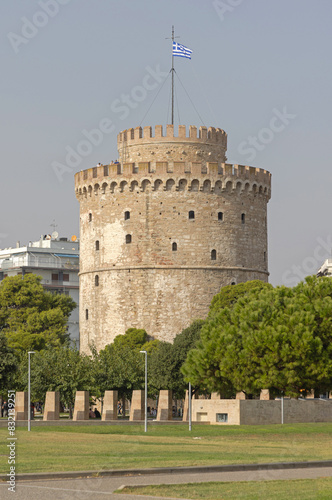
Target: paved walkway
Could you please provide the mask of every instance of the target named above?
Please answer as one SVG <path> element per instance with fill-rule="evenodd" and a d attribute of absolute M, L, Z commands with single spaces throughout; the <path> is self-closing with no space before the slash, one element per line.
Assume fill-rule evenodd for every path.
<path fill-rule="evenodd" d="M 275 469 L 262 470 L 211 472 L 199 473 L 195 472 L 179 473 L 175 470 L 170 474 L 132 475 L 119 477 L 81 478 L 49 480 L 36 480 L 18 481 L 16 485 L 16 493 L 10 492 L 6 483 L 0 483 L 0 500 L 34 500 L 39 497 L 45 500 L 87 500 L 93 498 L 93 500 L 139 500 L 161 500 L 161 497 L 155 497 L 136 495 L 113 494 L 113 492 L 122 485 L 171 484 L 212 481 L 259 481 L 293 479 L 312 479 L 320 477 L 332 477 L 332 467 L 316 467 L 283 469 L 279 467 Z"/>

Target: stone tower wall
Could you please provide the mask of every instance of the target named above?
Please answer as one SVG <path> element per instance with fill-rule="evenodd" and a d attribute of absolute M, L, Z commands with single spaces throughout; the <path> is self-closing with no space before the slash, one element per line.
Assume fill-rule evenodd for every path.
<path fill-rule="evenodd" d="M 122 143 L 128 130 L 118 136 L 119 149 L 127 150 L 129 162 L 95 167 L 78 173 L 75 177 L 76 195 L 80 203 L 80 343 L 82 351 L 88 351 L 89 343 L 94 342 L 99 350 L 112 341 L 116 335 L 124 333 L 130 327 L 145 328 L 149 335 L 169 342 L 195 318 L 205 318 L 212 298 L 224 285 L 255 279 L 268 280 L 266 208 L 270 197 L 271 175 L 266 170 L 224 163 L 226 147 L 226 134 L 221 130 L 218 146 L 211 138 L 212 144 L 206 139 L 189 137 L 191 141 L 175 141 L 179 152 L 188 146 L 186 158 L 176 156 L 172 141 L 167 145 L 154 136 L 148 148 L 145 137 L 134 137 L 130 148 Z M 170 161 L 161 161 L 166 154 L 164 148 L 173 149 Z M 139 145 L 142 139 L 145 143 L 140 150 Z M 204 161 L 203 155 L 214 161 Z M 201 149 L 205 155 L 195 153 Z"/>

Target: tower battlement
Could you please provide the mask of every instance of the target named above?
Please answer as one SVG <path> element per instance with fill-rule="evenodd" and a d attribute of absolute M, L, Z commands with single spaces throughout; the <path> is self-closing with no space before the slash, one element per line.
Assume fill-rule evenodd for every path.
<path fill-rule="evenodd" d="M 163 134 L 163 128 L 160 124 L 154 127 L 154 134 L 151 126 L 131 128 L 123 131 L 118 134 L 118 145 L 119 159 L 121 163 L 140 161 L 149 161 L 164 160 L 171 157 L 175 161 L 214 161 L 223 162 L 227 161 L 226 155 L 227 145 L 227 135 L 224 130 L 218 128 L 201 126 L 197 131 L 197 126 L 189 126 L 188 136 L 185 125 L 179 125 L 178 130 L 178 134 L 176 137 L 173 125 L 166 125 L 166 135 Z"/>
<path fill-rule="evenodd" d="M 123 131 L 118 134 L 118 144 L 121 148 L 122 143 L 125 142 L 132 144 L 136 143 L 141 144 L 147 141 L 150 143 L 167 142 L 194 142 L 199 144 L 204 143 L 221 144 L 227 147 L 227 135 L 225 131 L 219 128 L 201 126 L 198 130 L 198 137 L 197 134 L 197 126 L 189 126 L 189 134 L 186 135 L 186 125 L 179 125 L 178 130 L 178 136 L 175 136 L 174 125 L 167 124 L 166 127 L 166 135 L 163 135 L 163 129 L 162 125 L 156 125 L 154 129 L 155 134 L 153 135 L 151 126 L 131 128 Z"/>
<path fill-rule="evenodd" d="M 188 190 L 200 189 L 206 191 L 209 184 L 209 191 L 231 191 L 235 189 L 239 191 L 252 190 L 266 194 L 270 199 L 271 185 L 271 173 L 266 170 L 244 165 L 210 162 L 203 164 L 199 162 L 157 162 L 153 163 L 147 162 L 103 165 L 76 173 L 75 178 L 76 197 L 93 190 L 97 194 L 99 189 L 104 193 L 108 190 L 114 191 L 117 187 L 122 192 L 126 189 L 133 191 L 138 185 L 143 191 L 150 185 L 154 191 L 161 189 L 167 190 L 174 184 L 174 190 L 184 190 L 183 186 Z"/>

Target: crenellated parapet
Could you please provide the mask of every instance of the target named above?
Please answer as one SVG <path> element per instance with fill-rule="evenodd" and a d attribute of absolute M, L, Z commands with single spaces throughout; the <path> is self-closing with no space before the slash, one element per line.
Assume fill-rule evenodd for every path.
<path fill-rule="evenodd" d="M 166 125 L 165 135 L 161 125 L 156 125 L 153 132 L 152 126 L 131 128 L 123 131 L 118 134 L 118 149 L 120 162 L 135 161 L 141 160 L 148 161 L 170 157 L 174 160 L 181 161 L 226 161 L 227 139 L 227 135 L 224 130 L 218 128 L 201 126 L 198 130 L 196 126 L 189 126 L 188 134 L 184 125 L 179 125 L 178 130 L 176 135 L 173 125 Z"/>
<path fill-rule="evenodd" d="M 123 143 L 126 142 L 131 145 L 136 144 L 141 145 L 145 142 L 153 143 L 164 142 L 188 142 L 200 144 L 204 143 L 219 144 L 227 147 L 227 135 L 225 131 L 219 128 L 211 127 L 208 128 L 204 126 L 199 127 L 198 132 L 196 126 L 189 126 L 189 132 L 187 136 L 186 131 L 186 125 L 179 125 L 178 130 L 178 135 L 175 136 L 174 125 L 166 125 L 166 134 L 163 134 L 163 129 L 162 125 L 156 125 L 154 129 L 154 136 L 152 126 L 131 128 L 123 131 L 118 134 L 118 147 L 121 148 Z"/>
<path fill-rule="evenodd" d="M 199 162 L 140 162 L 132 163 L 103 165 L 79 172 L 75 176 L 76 197 L 85 196 L 93 192 L 98 193 L 132 191 L 138 188 L 142 191 L 150 190 L 199 191 L 220 193 L 225 191 L 230 192 L 248 192 L 252 191 L 263 194 L 269 199 L 271 195 L 271 174 L 266 170 L 243 165 L 209 162 L 203 164 Z"/>

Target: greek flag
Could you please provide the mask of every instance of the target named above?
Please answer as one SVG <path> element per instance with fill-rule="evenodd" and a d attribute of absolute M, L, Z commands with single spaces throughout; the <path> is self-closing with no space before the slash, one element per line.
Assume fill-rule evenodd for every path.
<path fill-rule="evenodd" d="M 185 46 L 173 41 L 173 56 L 185 57 L 186 58 L 191 59 L 192 50 L 186 47 Z"/>

